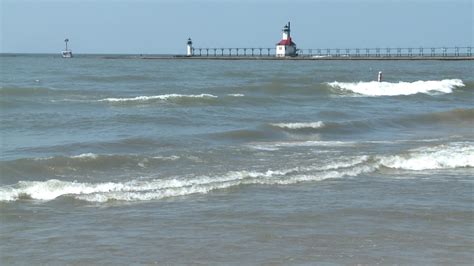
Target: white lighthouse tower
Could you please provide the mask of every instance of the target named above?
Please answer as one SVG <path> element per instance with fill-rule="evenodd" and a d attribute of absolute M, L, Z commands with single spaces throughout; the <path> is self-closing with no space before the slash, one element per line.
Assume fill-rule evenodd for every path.
<path fill-rule="evenodd" d="M 293 41 L 292 41 L 290 33 L 291 31 L 290 26 L 290 22 L 288 22 L 288 24 L 283 27 L 282 32 L 282 40 L 278 43 L 276 45 L 276 57 L 295 56 L 297 55 L 296 50 L 297 52 L 296 45 Z"/>
<path fill-rule="evenodd" d="M 193 55 L 192 41 L 191 38 L 188 38 L 187 45 L 187 49 L 186 56 L 188 56 L 189 57 Z"/>

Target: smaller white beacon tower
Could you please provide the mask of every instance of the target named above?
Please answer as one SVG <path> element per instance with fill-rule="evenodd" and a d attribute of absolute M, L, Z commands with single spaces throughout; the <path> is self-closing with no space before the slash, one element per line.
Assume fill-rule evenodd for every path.
<path fill-rule="evenodd" d="M 186 56 L 191 57 L 189 56 L 193 56 L 193 51 L 192 42 L 191 38 L 188 38 L 187 45 L 187 47 Z"/>
<path fill-rule="evenodd" d="M 278 43 L 276 45 L 276 57 L 295 56 L 297 55 L 296 51 L 297 53 L 296 45 L 292 40 L 290 33 L 291 31 L 290 26 L 290 22 L 288 22 L 288 24 L 283 27 L 282 32 L 282 40 Z"/>
<path fill-rule="evenodd" d="M 61 52 L 63 58 L 71 58 L 73 57 L 72 52 L 69 48 L 68 50 L 68 44 L 69 40 L 67 37 L 64 41 L 66 46 L 64 51 L 62 51 L 62 54 Z"/>

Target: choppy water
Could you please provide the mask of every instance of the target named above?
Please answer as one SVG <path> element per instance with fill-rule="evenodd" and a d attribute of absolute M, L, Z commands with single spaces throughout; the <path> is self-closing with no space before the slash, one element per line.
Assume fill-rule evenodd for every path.
<path fill-rule="evenodd" d="M 105 59 L 99 56 L 84 56 L 66 60 L 50 55 L 0 56 L 1 155 L 0 160 L 1 261 L 5 263 L 114 264 L 144 263 L 199 264 L 304 264 L 308 263 L 365 264 L 468 264 L 473 262 L 474 87 L 473 63 L 468 61 L 322 61 L 240 61 Z M 385 82 L 373 82 L 379 70 L 384 72 Z"/>

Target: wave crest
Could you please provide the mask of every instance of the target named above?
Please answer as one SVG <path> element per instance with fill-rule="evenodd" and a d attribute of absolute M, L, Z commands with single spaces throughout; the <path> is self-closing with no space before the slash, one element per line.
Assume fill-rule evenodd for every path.
<path fill-rule="evenodd" d="M 463 143 L 456 143 L 449 145 L 444 145 L 433 147 L 416 149 L 405 155 L 397 155 L 382 157 L 378 157 L 381 165 L 389 168 L 407 170 L 413 170 L 417 171 L 422 170 L 447 169 L 474 167 L 474 146 Z"/>
<path fill-rule="evenodd" d="M 102 102 L 109 102 L 113 103 L 128 102 L 146 102 L 156 100 L 164 100 L 162 101 L 177 99 L 188 99 L 199 98 L 208 99 L 217 98 L 219 97 L 211 94 L 186 95 L 182 94 L 163 94 L 165 95 L 144 96 L 140 96 L 128 98 L 107 98 L 99 100 L 97 101 Z"/>
<path fill-rule="evenodd" d="M 0 201 L 13 201 L 25 199 L 42 200 L 51 200 L 61 197 L 71 197 L 75 199 L 93 202 L 122 201 L 141 201 L 156 200 L 169 197 L 184 196 L 194 194 L 205 194 L 215 190 L 224 189 L 242 185 L 288 185 L 303 182 L 311 182 L 337 178 L 352 177 L 374 172 L 383 167 L 388 168 L 415 171 L 445 169 L 467 168 L 474 167 L 474 146 L 472 142 L 458 142 L 438 146 L 417 148 L 409 151 L 404 154 L 390 155 L 366 155 L 347 157 L 340 157 L 336 160 L 324 161 L 307 166 L 299 166 L 291 168 L 262 171 L 245 170 L 228 172 L 221 175 L 184 177 L 173 177 L 158 179 L 143 179 L 120 182 L 86 183 L 63 181 L 55 179 L 44 181 L 21 181 L 14 185 L 0 187 Z M 90 158 L 95 156 L 86 153 L 80 158 Z"/>
<path fill-rule="evenodd" d="M 335 81 L 327 84 L 333 88 L 348 91 L 367 96 L 386 96 L 409 95 L 421 93 L 429 94 L 430 93 L 452 93 L 455 88 L 465 86 L 461 79 L 446 79 L 444 80 L 439 80 L 407 82 L 403 82 L 401 81 L 397 83 L 372 81 L 370 82 L 339 82 Z"/>
<path fill-rule="evenodd" d="M 92 202 L 123 201 L 138 201 L 155 200 L 169 197 L 184 196 L 194 194 L 205 194 L 211 191 L 243 185 L 257 184 L 268 185 L 287 185 L 301 182 L 318 181 L 330 178 L 339 178 L 345 176 L 355 176 L 363 172 L 373 171 L 373 167 L 362 165 L 367 159 L 363 158 L 350 158 L 342 162 L 321 166 L 299 167 L 280 170 L 254 171 L 232 171 L 222 175 L 212 176 L 198 176 L 190 178 L 176 178 L 145 180 L 133 180 L 125 182 L 85 183 L 64 181 L 53 179 L 45 181 L 21 181 L 11 186 L 0 187 L 0 201 L 14 201 L 23 199 L 46 200 L 52 200 L 62 196 L 72 197 L 76 199 Z"/>
<path fill-rule="evenodd" d="M 316 121 L 318 122 L 308 122 L 288 123 L 277 123 L 269 124 L 272 126 L 285 129 L 316 129 L 321 128 L 325 126 L 324 122 L 320 121 Z"/>

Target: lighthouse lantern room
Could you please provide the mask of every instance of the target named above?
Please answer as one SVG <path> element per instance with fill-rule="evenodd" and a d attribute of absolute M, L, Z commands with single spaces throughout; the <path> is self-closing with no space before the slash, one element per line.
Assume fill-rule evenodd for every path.
<path fill-rule="evenodd" d="M 290 22 L 288 22 L 288 24 L 283 27 L 282 34 L 282 40 L 278 43 L 276 45 L 276 57 L 295 56 L 297 55 L 296 51 L 297 53 L 296 45 L 292 40 L 290 33 L 291 29 L 290 28 Z"/>

